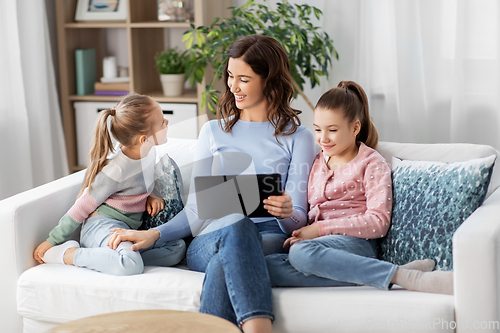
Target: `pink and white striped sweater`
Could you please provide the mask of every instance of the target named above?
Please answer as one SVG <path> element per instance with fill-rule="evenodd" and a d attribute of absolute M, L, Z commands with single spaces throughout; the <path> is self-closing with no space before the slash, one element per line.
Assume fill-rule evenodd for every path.
<path fill-rule="evenodd" d="M 322 150 L 316 157 L 309 178 L 308 199 L 310 207 L 309 214 L 309 223 L 318 223 L 320 236 L 333 234 L 346 235 L 361 238 L 371 239 L 385 236 L 389 228 L 392 205 L 392 187 L 391 172 L 384 158 L 376 151 L 361 143 L 358 154 L 352 161 L 334 171 L 329 170 Z"/>
<path fill-rule="evenodd" d="M 56 227 L 51 231 L 47 240 L 52 245 L 60 244 L 68 240 L 72 234 L 87 218 L 91 213 L 95 212 L 127 223 L 132 229 L 140 228 L 142 216 L 146 206 L 147 197 L 154 191 L 156 170 L 156 177 L 162 172 L 161 163 L 156 164 L 157 154 L 156 149 L 153 148 L 146 157 L 139 160 L 130 159 L 120 150 L 97 175 L 92 184 L 90 194 L 87 188 L 65 215 L 61 219 Z M 165 155 L 163 161 L 168 161 L 168 156 Z"/>

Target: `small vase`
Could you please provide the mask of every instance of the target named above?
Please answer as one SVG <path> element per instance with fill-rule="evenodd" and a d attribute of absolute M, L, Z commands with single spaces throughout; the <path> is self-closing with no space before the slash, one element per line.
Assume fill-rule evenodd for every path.
<path fill-rule="evenodd" d="M 160 78 L 164 96 L 179 96 L 183 94 L 184 86 L 184 81 L 185 74 L 160 74 Z"/>

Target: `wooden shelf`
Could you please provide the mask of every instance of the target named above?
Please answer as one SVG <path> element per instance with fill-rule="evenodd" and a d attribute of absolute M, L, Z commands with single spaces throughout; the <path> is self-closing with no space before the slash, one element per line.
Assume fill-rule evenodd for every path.
<path fill-rule="evenodd" d="M 87 22 L 75 22 L 65 23 L 63 27 L 71 29 L 94 28 L 125 28 L 129 25 L 124 21 L 91 21 Z"/>
<path fill-rule="evenodd" d="M 165 96 L 164 96 L 162 92 L 158 91 L 146 94 L 152 97 L 157 101 L 159 102 L 178 103 L 197 103 L 198 101 L 198 97 L 196 89 L 191 89 L 193 90 L 186 90 L 184 94 L 180 96 L 171 97 Z"/>
<path fill-rule="evenodd" d="M 152 97 L 158 102 L 177 103 L 198 103 L 197 89 L 191 89 L 185 91 L 184 95 L 176 96 L 172 97 L 164 96 L 162 92 L 158 91 L 149 93 L 142 93 Z M 85 95 L 71 95 L 68 97 L 70 101 L 118 101 L 122 96 L 107 96 Z"/>
<path fill-rule="evenodd" d="M 70 170 L 71 174 L 72 173 L 76 172 L 86 169 L 86 166 L 84 166 L 74 165 L 76 166 L 72 166 Z"/>
<path fill-rule="evenodd" d="M 128 23 L 124 21 L 89 21 L 87 22 L 75 22 L 65 23 L 63 27 L 70 29 L 95 28 L 128 28 L 126 27 L 135 28 L 183 28 L 188 29 L 193 22 L 162 22 L 156 21 L 142 22 Z"/>
<path fill-rule="evenodd" d="M 142 22 L 130 23 L 130 27 L 133 28 L 182 28 L 189 29 L 191 24 L 194 22 L 166 22 L 152 21 L 150 22 Z"/>
<path fill-rule="evenodd" d="M 231 14 L 232 0 L 193 0 L 194 16 L 194 22 L 173 22 L 157 20 L 157 0 L 127 0 L 128 10 L 128 18 L 124 21 L 74 21 L 77 0 L 56 0 L 56 10 L 59 60 L 61 109 L 69 167 L 72 172 L 86 168 L 77 164 L 77 154 L 75 112 L 73 106 L 74 101 L 105 102 L 112 102 L 117 101 L 122 97 L 114 96 L 76 95 L 76 84 L 74 54 L 76 49 L 91 48 L 96 49 L 96 77 L 102 77 L 102 60 L 107 54 L 107 45 L 106 30 L 119 28 L 126 31 L 126 44 L 130 81 L 130 89 L 139 93 L 151 96 L 158 102 L 169 103 L 190 103 L 197 104 L 198 116 L 206 114 L 206 108 L 201 108 L 201 98 L 205 83 L 197 84 L 196 88 L 186 90 L 182 96 L 170 97 L 164 96 L 161 91 L 161 84 L 154 65 L 154 57 L 156 53 L 165 49 L 169 45 L 164 45 L 169 29 L 177 28 L 190 29 L 191 24 L 208 26 L 212 23 L 215 17 L 227 17 Z M 203 125 L 198 123 L 199 129 Z"/>
<path fill-rule="evenodd" d="M 117 101 L 122 97 L 120 96 L 106 96 L 86 95 L 71 95 L 67 98 L 71 101 Z"/>

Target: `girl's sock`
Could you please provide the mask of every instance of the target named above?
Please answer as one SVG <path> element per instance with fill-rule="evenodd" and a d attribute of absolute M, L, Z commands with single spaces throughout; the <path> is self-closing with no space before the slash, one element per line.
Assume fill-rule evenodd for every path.
<path fill-rule="evenodd" d="M 426 259 L 422 260 L 415 260 L 408 263 L 404 265 L 401 265 L 400 268 L 412 270 L 418 270 L 424 272 L 429 272 L 433 270 L 435 266 L 435 261 L 431 259 Z"/>
<path fill-rule="evenodd" d="M 396 283 L 397 284 L 408 290 L 424 292 L 447 294 L 452 295 L 453 293 L 453 271 L 441 271 L 441 270 L 429 272 L 424 272 L 417 270 L 411 270 L 403 268 L 399 268 L 397 272 Z"/>
<path fill-rule="evenodd" d="M 43 261 L 48 264 L 64 264 L 64 259 L 63 261 L 64 253 L 65 253 L 67 249 L 77 247 L 75 248 L 80 248 L 80 247 L 79 243 L 73 240 L 71 240 L 56 246 L 51 247 L 49 250 L 47 250 L 42 258 Z"/>

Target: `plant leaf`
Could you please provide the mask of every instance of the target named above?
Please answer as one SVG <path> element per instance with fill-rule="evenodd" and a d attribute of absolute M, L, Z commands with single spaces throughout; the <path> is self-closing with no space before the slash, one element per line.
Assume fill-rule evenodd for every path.
<path fill-rule="evenodd" d="M 186 31 L 183 36 L 181 40 L 181 42 L 184 42 L 186 46 L 186 49 L 191 49 L 194 39 L 194 35 L 192 30 L 190 31 Z"/>
<path fill-rule="evenodd" d="M 197 32 L 195 36 L 197 46 L 201 46 L 205 43 L 206 39 L 203 33 L 201 32 Z"/>

